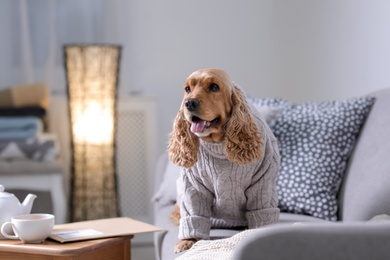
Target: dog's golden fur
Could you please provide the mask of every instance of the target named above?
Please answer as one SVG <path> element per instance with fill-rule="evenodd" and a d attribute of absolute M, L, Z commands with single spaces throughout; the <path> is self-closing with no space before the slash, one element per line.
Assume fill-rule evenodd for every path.
<path fill-rule="evenodd" d="M 187 168 L 191 168 L 197 162 L 198 150 L 200 144 L 199 137 L 207 142 L 214 142 L 221 143 L 228 160 L 238 164 L 247 164 L 256 159 L 260 159 L 262 155 L 262 142 L 259 131 L 250 113 L 250 109 L 247 105 L 244 95 L 239 88 L 235 87 L 227 73 L 222 70 L 216 69 L 203 69 L 194 72 L 189 76 L 184 86 L 184 97 L 180 108 L 174 122 L 173 129 L 170 135 L 168 147 L 169 159 L 176 165 Z M 190 130 L 195 117 L 206 122 L 206 120 L 209 127 L 205 128 L 201 133 L 195 133 Z M 180 252 L 189 248 L 196 242 L 196 239 L 186 239 L 180 241 L 176 246 L 175 252 Z M 178 225 L 180 217 L 180 210 L 177 204 L 170 218 Z M 195 109 L 189 109 L 188 104 L 188 100 L 197 100 L 198 107 Z"/>

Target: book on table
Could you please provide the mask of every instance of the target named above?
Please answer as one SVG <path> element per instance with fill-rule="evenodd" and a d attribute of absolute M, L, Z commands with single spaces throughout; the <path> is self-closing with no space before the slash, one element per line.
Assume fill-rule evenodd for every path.
<path fill-rule="evenodd" d="M 117 218 L 113 218 L 93 220 L 55 225 L 52 234 L 48 237 L 61 243 L 104 238 L 133 235 L 144 233 L 163 231 L 164 229 L 153 225 L 125 217 L 121 217 Z"/>

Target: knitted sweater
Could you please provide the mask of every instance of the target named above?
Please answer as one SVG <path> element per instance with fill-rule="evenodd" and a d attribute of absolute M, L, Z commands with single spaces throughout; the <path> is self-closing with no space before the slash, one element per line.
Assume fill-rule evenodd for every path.
<path fill-rule="evenodd" d="M 209 234 L 211 227 L 222 228 L 246 227 L 251 229 L 278 222 L 279 217 L 278 200 L 276 185 L 276 180 L 279 169 L 280 160 L 277 142 L 267 124 L 253 107 L 250 107 L 263 139 L 263 154 L 262 158 L 245 165 L 236 164 L 228 161 L 220 143 L 213 143 L 201 141 L 197 163 L 191 168 L 182 168 L 180 176 L 177 182 L 178 190 L 178 202 L 180 206 L 181 214 L 179 233 L 179 239 L 193 238 L 200 239 L 209 239 Z"/>

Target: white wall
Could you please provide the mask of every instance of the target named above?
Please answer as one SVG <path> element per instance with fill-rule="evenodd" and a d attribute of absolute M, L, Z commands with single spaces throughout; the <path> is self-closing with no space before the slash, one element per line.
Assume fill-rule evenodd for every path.
<path fill-rule="evenodd" d="M 187 76 L 194 70 L 205 67 L 217 67 L 227 70 L 234 81 L 241 85 L 249 95 L 264 96 L 278 96 L 295 101 L 337 99 L 361 95 L 390 85 L 390 0 L 300 0 L 270 1 L 250 0 L 241 1 L 225 0 L 203 0 L 193 1 L 173 0 L 169 1 L 149 0 L 147 1 L 131 1 L 128 7 L 129 24 L 123 25 L 126 41 L 123 62 L 128 65 L 121 70 L 125 74 L 122 79 L 127 85 L 122 87 L 122 91 L 141 91 L 158 97 L 158 128 L 159 152 L 164 151 L 168 134 L 174 117 L 182 99 L 182 87 Z"/>
<path fill-rule="evenodd" d="M 188 1 L 176 0 L 172 1 L 133 1 L 130 14 L 131 18 L 130 36 L 131 40 L 127 55 L 131 60 L 129 70 L 129 87 L 133 90 L 139 90 L 158 96 L 159 152 L 165 151 L 167 136 L 171 129 L 173 119 L 180 105 L 183 94 L 183 86 L 188 75 L 194 70 L 206 67 L 217 67 L 227 70 L 235 81 L 244 86 L 251 86 L 252 92 L 273 94 L 270 75 L 270 68 L 266 65 L 269 58 L 270 42 L 261 40 L 269 38 L 270 32 L 270 12 L 255 1 Z"/>
<path fill-rule="evenodd" d="M 171 129 L 173 119 L 180 105 L 183 93 L 182 88 L 187 76 L 196 69 L 207 67 L 216 67 L 224 69 L 231 75 L 232 79 L 243 87 L 249 95 L 264 96 L 278 96 L 295 101 L 336 99 L 362 95 L 390 85 L 390 0 L 179 0 L 92 0 L 88 1 L 36 0 L 33 5 L 30 1 L 2 0 L 0 6 L 0 70 L 0 88 L 15 81 L 19 84 L 28 83 L 28 74 L 35 72 L 35 80 L 42 80 L 41 75 L 55 93 L 65 94 L 64 73 L 61 47 L 63 43 L 88 42 L 103 42 L 123 45 L 120 75 L 120 95 L 132 92 L 141 92 L 147 96 L 156 96 L 158 112 L 158 154 L 166 149 L 167 136 Z M 15 58 L 20 56 L 22 67 L 27 67 L 28 56 L 17 50 L 31 50 L 22 36 L 31 35 L 33 48 L 40 58 L 29 65 L 34 68 L 6 71 L 9 67 L 16 66 Z M 18 15 L 23 11 L 23 6 L 28 9 L 29 19 L 22 23 Z M 34 30 L 31 34 L 23 32 L 21 24 Z M 45 46 L 49 42 L 58 44 L 52 48 Z M 71 25 L 76 21 L 79 26 Z M 44 57 L 49 56 L 49 63 Z M 43 64 L 39 69 L 36 64 Z"/>

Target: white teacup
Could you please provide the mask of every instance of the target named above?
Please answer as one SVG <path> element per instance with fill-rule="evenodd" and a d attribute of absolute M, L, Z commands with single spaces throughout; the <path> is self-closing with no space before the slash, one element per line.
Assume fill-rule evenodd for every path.
<path fill-rule="evenodd" d="M 11 218 L 11 222 L 4 223 L 1 227 L 1 232 L 6 238 L 13 239 L 19 239 L 26 243 L 42 243 L 51 233 L 53 229 L 54 225 L 54 215 L 48 214 L 30 214 L 24 215 L 15 216 Z M 16 235 L 7 234 L 8 226 L 12 226 L 13 230 Z"/>

